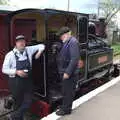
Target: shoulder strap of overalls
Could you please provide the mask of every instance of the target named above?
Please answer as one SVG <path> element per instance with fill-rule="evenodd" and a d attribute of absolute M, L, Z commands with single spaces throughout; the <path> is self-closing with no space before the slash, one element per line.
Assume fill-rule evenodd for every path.
<path fill-rule="evenodd" d="M 26 55 L 29 62 L 30 63 L 29 57 L 28 54 L 27 49 L 25 49 Z M 17 61 L 19 58 L 14 51 L 13 52 Z"/>
<path fill-rule="evenodd" d="M 29 63 L 30 65 L 30 61 L 29 56 L 27 50 L 28 49 L 25 49 L 26 55 Z"/>
<path fill-rule="evenodd" d="M 16 54 L 17 53 L 12 50 L 16 60 L 20 59 L 19 58 Z"/>

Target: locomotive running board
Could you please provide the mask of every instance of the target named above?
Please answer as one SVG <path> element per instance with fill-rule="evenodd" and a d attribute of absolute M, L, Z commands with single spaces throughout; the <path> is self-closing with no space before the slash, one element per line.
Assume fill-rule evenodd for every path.
<path fill-rule="evenodd" d="M 120 76 L 117 77 L 113 79 L 107 83 L 90 92 L 87 94 L 79 98 L 73 102 L 73 106 L 72 109 L 74 109 L 78 107 L 82 104 L 86 102 L 94 97 L 100 93 L 113 86 L 119 82 L 120 80 Z M 54 112 L 49 115 L 41 119 L 42 120 L 57 120 L 61 118 L 63 116 L 58 116 L 54 113 L 56 112 Z"/>

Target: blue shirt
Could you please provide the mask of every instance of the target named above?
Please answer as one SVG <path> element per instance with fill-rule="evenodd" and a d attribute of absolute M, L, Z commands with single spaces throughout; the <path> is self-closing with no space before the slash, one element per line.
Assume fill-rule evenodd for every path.
<path fill-rule="evenodd" d="M 20 52 L 21 51 L 19 51 L 15 48 L 11 51 L 6 54 L 8 55 L 6 55 L 3 63 L 2 72 L 5 74 L 9 75 L 9 77 L 15 77 L 16 71 L 16 61 L 15 54 L 13 53 L 17 53 L 16 54 L 19 58 L 19 60 L 23 60 L 27 59 L 26 53 L 27 50 L 27 52 L 30 62 L 31 67 L 32 65 L 32 58 L 33 54 L 37 51 L 43 52 L 45 48 L 45 45 L 41 44 L 33 46 L 27 46 L 25 49 L 26 51 L 24 51 L 22 55 Z"/>

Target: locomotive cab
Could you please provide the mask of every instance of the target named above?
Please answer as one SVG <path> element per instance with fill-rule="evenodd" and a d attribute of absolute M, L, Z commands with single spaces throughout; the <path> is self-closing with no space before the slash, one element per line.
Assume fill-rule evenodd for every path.
<path fill-rule="evenodd" d="M 43 10 L 33 9 L 23 9 L 25 10 L 21 10 L 10 13 L 7 17 L 7 21 L 9 26 L 8 33 L 9 31 L 9 43 L 10 49 L 14 46 L 15 40 L 15 36 L 19 35 L 17 34 L 22 34 L 26 37 L 28 45 L 32 45 L 42 43 L 46 45 L 46 49 L 39 59 L 35 60 L 33 55 L 33 69 L 32 69 L 34 88 L 34 93 L 39 99 L 43 99 L 49 102 L 57 101 L 58 100 L 62 98 L 61 91 L 61 81 L 57 70 L 56 55 L 59 50 L 61 45 L 61 41 L 57 38 L 56 33 L 62 26 L 67 26 L 71 28 L 72 32 L 73 35 L 78 38 L 81 50 L 79 51 L 81 52 L 80 61 L 82 61 L 83 66 L 80 69 L 80 77 L 78 81 L 81 81 L 86 78 L 86 72 L 87 68 L 86 64 L 87 60 L 87 39 L 88 15 L 84 14 L 80 14 L 78 13 L 61 11 L 48 9 Z"/>

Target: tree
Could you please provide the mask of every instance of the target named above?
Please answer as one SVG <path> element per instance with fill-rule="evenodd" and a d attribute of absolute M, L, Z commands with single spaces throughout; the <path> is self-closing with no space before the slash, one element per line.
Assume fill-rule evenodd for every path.
<path fill-rule="evenodd" d="M 99 3 L 99 9 L 101 13 L 105 16 L 105 20 L 107 24 L 109 24 L 111 20 L 120 10 L 120 1 L 118 0 L 119 1 L 115 0 L 100 0 Z"/>
<path fill-rule="evenodd" d="M 0 0 L 0 5 L 3 5 L 8 4 L 9 0 Z"/>

